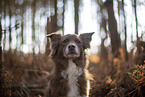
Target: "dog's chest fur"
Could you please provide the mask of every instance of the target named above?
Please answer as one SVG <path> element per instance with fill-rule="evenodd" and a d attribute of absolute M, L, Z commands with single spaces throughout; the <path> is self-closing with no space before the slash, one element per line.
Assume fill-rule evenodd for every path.
<path fill-rule="evenodd" d="M 82 68 L 81 68 L 77 66 L 76 65 L 71 59 L 68 61 L 68 67 L 65 72 L 64 70 L 62 73 L 63 78 L 64 77 L 67 77 L 68 79 L 68 85 L 69 89 L 67 97 L 78 97 L 79 93 L 78 86 L 78 78 L 83 72 Z M 63 74 L 64 73 L 66 74 Z"/>

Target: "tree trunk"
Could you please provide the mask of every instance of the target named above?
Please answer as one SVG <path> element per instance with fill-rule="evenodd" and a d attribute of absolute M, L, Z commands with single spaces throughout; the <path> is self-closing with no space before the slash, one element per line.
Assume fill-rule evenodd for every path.
<path fill-rule="evenodd" d="M 1 20 L 1 16 L 0 19 L 0 72 L 2 68 L 2 50 L 1 47 L 2 49 L 1 45 L 2 33 L 2 29 Z M 1 76 L 0 77 L 1 80 Z M 0 74 L 1 75 L 1 72 Z"/>
<path fill-rule="evenodd" d="M 64 25 L 65 13 L 65 2 L 67 1 L 63 0 L 63 10 L 62 17 L 63 15 L 62 23 L 63 21 L 62 28 L 62 33 L 64 36 Z"/>
<path fill-rule="evenodd" d="M 6 40 L 6 2 L 4 2 L 4 33 L 3 46 L 3 52 L 5 50 Z"/>
<path fill-rule="evenodd" d="M 101 61 L 106 61 L 107 59 L 108 52 L 107 49 L 104 45 L 105 38 L 104 40 L 103 38 L 101 44 L 100 55 Z"/>
<path fill-rule="evenodd" d="M 1 45 L 2 33 L 2 29 L 1 20 L 1 16 L 0 19 L 0 93 L 1 97 L 6 97 L 5 94 L 5 90 L 3 86 L 3 82 L 2 73 L 2 49 Z"/>
<path fill-rule="evenodd" d="M 3 87 L 3 83 L 2 72 L 2 48 L 0 44 L 0 93 L 1 97 L 4 97 Z M 1 33 L 0 32 L 0 34 L 1 34 Z"/>
<path fill-rule="evenodd" d="M 21 18 L 22 16 L 21 25 L 21 39 L 22 37 L 21 45 L 24 44 L 24 5 L 22 5 L 21 12 Z"/>
<path fill-rule="evenodd" d="M 52 0 L 54 1 L 50 1 L 50 3 L 54 3 L 50 5 L 54 5 L 55 13 L 54 15 L 48 18 L 47 19 L 47 34 L 49 34 L 53 32 L 56 32 L 58 30 L 57 21 L 57 9 L 58 11 L 57 6 L 57 0 Z M 49 55 L 50 51 L 49 47 L 50 43 L 49 45 L 49 39 L 47 39 L 46 50 L 46 55 Z"/>
<path fill-rule="evenodd" d="M 12 15 L 11 8 L 12 1 L 9 1 L 9 49 L 11 52 L 11 42 L 12 40 L 11 29 L 12 31 L 11 26 L 11 19 Z"/>
<path fill-rule="evenodd" d="M 74 4 L 75 12 L 75 18 L 74 16 L 75 20 L 75 34 L 78 34 L 78 30 L 79 18 L 79 4 L 80 0 L 74 0 Z"/>
<path fill-rule="evenodd" d="M 125 41 L 124 45 L 126 58 L 124 59 L 128 60 L 128 56 L 127 47 L 127 30 L 126 26 L 127 28 L 126 21 L 126 17 L 124 7 L 124 0 L 122 0 L 122 7 L 124 19 L 124 25 L 125 37 Z"/>
<path fill-rule="evenodd" d="M 33 42 L 32 46 L 33 52 L 33 56 L 35 53 L 35 44 L 36 46 L 35 39 L 35 18 L 36 6 L 36 2 L 37 1 L 33 0 L 32 5 L 32 44 Z"/>
<path fill-rule="evenodd" d="M 49 2 L 53 4 L 50 5 L 53 5 L 55 10 L 55 14 L 54 15 L 49 17 L 48 19 L 47 17 L 47 34 L 49 34 L 53 32 L 56 32 L 58 30 L 57 21 L 57 9 L 58 11 L 57 6 L 57 0 L 54 0 Z"/>
<path fill-rule="evenodd" d="M 137 0 L 134 0 L 134 12 L 135 16 L 136 28 L 136 35 L 138 41 L 138 22 L 137 13 L 136 8 L 137 10 L 136 1 Z"/>
<path fill-rule="evenodd" d="M 105 5 L 107 9 L 108 15 L 108 19 L 109 29 L 111 40 L 111 41 L 112 50 L 114 57 L 118 57 L 117 56 L 119 52 L 118 51 L 119 47 L 120 49 L 121 43 L 120 37 L 117 30 L 117 23 L 114 15 L 113 4 L 113 0 L 106 0 Z"/>

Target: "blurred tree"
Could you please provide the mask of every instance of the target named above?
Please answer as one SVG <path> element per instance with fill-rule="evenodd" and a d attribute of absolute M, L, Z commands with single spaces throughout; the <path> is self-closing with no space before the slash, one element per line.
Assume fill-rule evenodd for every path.
<path fill-rule="evenodd" d="M 103 12 L 104 8 L 103 3 L 101 1 L 97 1 L 98 4 L 100 8 L 99 12 L 101 16 L 100 19 L 101 17 L 100 22 L 100 35 L 102 33 L 106 34 L 102 37 L 101 36 L 102 41 L 101 42 L 100 51 L 100 55 L 101 61 L 107 60 L 108 53 L 107 49 L 104 44 L 105 40 L 108 38 L 107 31 L 108 33 L 107 28 L 107 22 L 104 11 Z M 101 31 L 102 29 L 103 31 L 104 32 Z M 105 36 L 105 37 L 104 38 L 104 36 Z"/>
<path fill-rule="evenodd" d="M 48 2 L 50 2 L 50 6 L 51 4 L 54 8 L 54 13 L 55 11 L 54 15 L 47 18 L 47 34 L 49 34 L 53 32 L 56 32 L 58 30 L 57 21 L 57 9 L 58 11 L 57 4 L 57 0 L 52 0 Z M 50 52 L 49 47 L 49 39 L 47 39 L 46 50 L 46 51 L 47 56 Z M 51 13 L 51 10 L 50 11 Z"/>
<path fill-rule="evenodd" d="M 104 43 L 105 39 L 102 39 L 101 43 L 100 56 L 102 63 L 104 61 L 108 62 L 106 60 L 108 59 L 108 55 L 107 57 L 108 53 L 107 49 L 104 45 Z"/>
<path fill-rule="evenodd" d="M 46 32 L 47 31 L 47 34 L 54 32 L 58 30 L 62 30 L 62 34 L 64 34 L 65 14 L 65 10 L 69 10 L 66 5 L 67 3 L 65 2 L 71 2 L 73 1 L 65 0 L 38 0 L 40 1 L 32 0 L 10 0 L 12 1 L 6 0 L 1 0 L 1 9 L 2 22 L 2 26 L 4 30 L 3 33 L 4 33 L 3 38 L 3 50 L 7 49 L 7 50 L 13 46 L 13 48 L 23 52 L 24 48 L 21 48 L 25 46 L 28 50 L 28 52 L 31 51 L 35 52 L 35 47 L 38 46 L 42 50 L 40 43 L 43 43 L 38 41 L 40 41 L 41 34 L 43 36 Z M 127 53 L 127 43 L 126 45 L 127 37 L 127 24 L 126 26 L 127 21 L 125 15 L 125 11 L 122 13 L 119 12 L 121 10 L 122 12 L 122 6 L 124 7 L 123 2 L 125 0 L 117 0 L 118 2 L 118 7 L 119 23 L 119 28 L 117 32 L 117 22 L 114 15 L 113 4 L 113 0 L 95 0 L 98 2 L 102 2 L 101 9 L 97 9 L 102 10 L 101 14 L 105 14 L 100 16 L 100 13 L 98 16 L 101 22 L 100 22 L 103 29 L 103 34 L 105 31 L 105 36 L 106 34 L 107 38 L 110 34 L 111 40 L 112 51 L 115 57 L 121 44 L 120 41 L 120 37 L 118 33 L 122 34 L 122 30 L 124 30 L 125 34 L 125 42 L 124 46 L 126 50 L 126 55 Z M 74 8 L 74 13 L 73 11 L 74 17 L 75 29 L 75 33 L 78 34 L 79 26 L 79 15 L 81 12 L 79 11 L 79 7 L 82 7 L 81 0 L 73 0 Z M 137 7 L 137 2 L 141 2 L 140 1 L 134 0 L 132 0 L 132 6 L 134 10 L 135 19 L 136 25 L 136 36 L 138 39 L 138 28 Z M 16 30 L 18 31 L 14 31 L 10 28 L 14 25 L 15 22 L 15 25 L 18 21 L 21 25 L 21 29 Z M 28 30 L 32 30 L 32 34 L 30 31 L 30 38 L 27 34 Z M 28 39 L 28 36 L 30 41 L 31 39 L 32 41 L 29 45 L 26 39 Z M 50 44 L 46 44 L 46 53 L 49 46 L 49 45 Z M 44 31 L 43 30 L 44 25 L 48 29 Z M 45 24 L 46 17 L 47 16 L 48 17 L 47 22 L 47 24 Z M 102 38 L 102 42 L 106 41 L 105 40 L 104 37 Z M 124 15 L 124 18 L 120 17 Z M 124 26 L 124 29 L 122 29 L 122 26 Z M 104 43 L 100 44 L 104 46 Z M 15 44 L 17 46 L 15 46 L 11 44 Z M 133 37 L 133 32 L 131 36 Z M 102 1 L 106 1 L 105 3 Z M 44 44 L 42 45 L 45 45 L 45 41 Z M 47 42 L 48 43 L 48 39 Z"/>
<path fill-rule="evenodd" d="M 138 24 L 137 11 L 137 1 L 135 0 L 133 0 L 132 3 L 134 10 L 135 19 L 136 25 L 136 35 L 137 41 L 139 39 L 138 34 Z"/>
<path fill-rule="evenodd" d="M 1 16 L 0 19 L 0 93 L 1 97 L 6 97 L 5 94 L 5 90 L 3 86 L 3 82 L 2 73 L 2 48 L 1 44 L 2 34 L 2 29 L 1 20 Z"/>
<path fill-rule="evenodd" d="M 128 60 L 128 56 L 127 47 L 127 31 L 126 18 L 124 7 L 124 0 L 122 0 L 122 7 L 124 19 L 124 26 L 125 36 L 124 49 L 125 47 L 126 60 Z"/>
<path fill-rule="evenodd" d="M 2 34 L 2 27 L 1 20 L 1 16 L 0 19 L 0 46 L 1 46 Z"/>
<path fill-rule="evenodd" d="M 75 23 L 75 34 L 78 34 L 78 30 L 79 18 L 79 7 L 80 3 L 79 5 L 80 1 L 81 0 L 74 0 L 74 4 L 75 14 L 74 12 L 75 16 L 74 15 Z"/>
<path fill-rule="evenodd" d="M 24 13 L 24 7 L 21 7 L 21 18 L 22 16 L 21 23 L 21 39 L 22 37 L 21 45 L 24 44 L 24 15 L 23 17 Z M 24 6 L 23 4 L 22 6 Z"/>
<path fill-rule="evenodd" d="M 8 2 L 9 6 L 9 50 L 11 50 L 11 44 L 12 38 L 11 29 L 12 31 L 11 26 L 11 20 L 12 14 L 11 10 L 12 12 L 11 8 L 12 0 L 11 0 Z"/>
<path fill-rule="evenodd" d="M 106 0 L 106 2 L 104 3 L 107 9 L 108 15 L 108 23 L 109 29 L 111 40 L 112 51 L 115 58 L 116 56 L 117 58 L 117 56 L 119 52 L 118 51 L 121 46 L 121 42 L 120 37 L 117 30 L 117 22 L 114 15 L 113 4 L 113 0 Z"/>
<path fill-rule="evenodd" d="M 7 7 L 7 3 L 5 2 L 3 2 L 4 6 L 3 7 L 4 11 L 3 9 L 4 13 L 4 33 L 3 46 L 3 50 L 5 50 L 6 38 L 6 16 L 7 10 L 6 12 Z M 8 0 L 4 0 L 6 1 Z"/>
<path fill-rule="evenodd" d="M 0 95 L 1 93 L 3 97 L 2 86 L 2 71 L 1 73 L 2 67 L 2 50 L 1 43 L 2 33 L 2 29 L 1 20 L 1 16 L 0 19 Z"/>
<path fill-rule="evenodd" d="M 63 0 L 63 9 L 62 16 L 63 16 L 62 23 L 63 21 L 62 26 L 62 33 L 64 36 L 64 26 L 65 14 L 65 6 L 66 0 Z"/>
<path fill-rule="evenodd" d="M 32 7 L 31 5 L 32 9 L 32 39 L 33 43 L 32 46 L 33 44 L 32 50 L 33 48 L 33 54 L 35 54 L 35 45 L 36 47 L 35 38 L 35 19 L 36 5 L 36 0 L 33 0 L 32 3 Z"/>

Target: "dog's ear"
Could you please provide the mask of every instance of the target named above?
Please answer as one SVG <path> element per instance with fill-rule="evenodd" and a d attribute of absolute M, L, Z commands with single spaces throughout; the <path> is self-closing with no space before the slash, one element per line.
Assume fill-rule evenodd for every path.
<path fill-rule="evenodd" d="M 92 39 L 92 35 L 95 33 L 93 32 L 89 33 L 86 33 L 82 34 L 81 33 L 79 37 L 83 44 L 83 48 L 85 49 L 90 48 L 90 43 Z"/>
<path fill-rule="evenodd" d="M 57 53 L 57 49 L 59 45 L 58 44 L 61 37 L 61 35 L 57 32 L 56 32 L 46 35 L 50 40 L 49 43 L 50 41 L 50 47 L 51 51 L 50 55 L 53 56 Z"/>
<path fill-rule="evenodd" d="M 50 38 L 52 44 L 57 44 L 61 37 L 61 35 L 57 32 L 56 32 L 46 35 L 49 39 Z"/>

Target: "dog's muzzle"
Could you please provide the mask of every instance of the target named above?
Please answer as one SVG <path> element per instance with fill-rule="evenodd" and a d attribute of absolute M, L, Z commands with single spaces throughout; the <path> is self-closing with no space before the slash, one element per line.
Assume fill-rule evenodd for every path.
<path fill-rule="evenodd" d="M 75 51 L 76 46 L 72 44 L 73 45 L 69 45 L 68 48 L 68 52 L 69 50 L 68 54 L 76 54 L 76 49 Z"/>
<path fill-rule="evenodd" d="M 80 51 L 77 45 L 75 44 L 77 43 L 69 43 L 66 47 L 66 49 L 64 51 L 64 56 L 67 58 L 78 58 L 80 55 Z"/>

